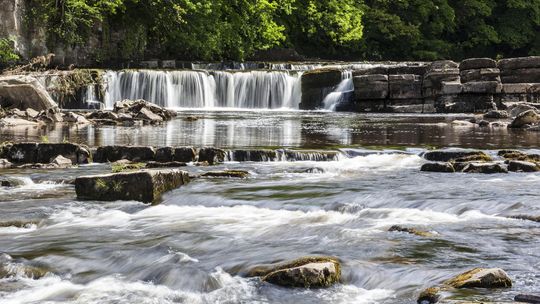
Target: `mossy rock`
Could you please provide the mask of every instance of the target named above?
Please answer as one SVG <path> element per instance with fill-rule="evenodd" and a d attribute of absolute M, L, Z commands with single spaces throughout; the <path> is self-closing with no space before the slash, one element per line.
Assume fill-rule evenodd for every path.
<path fill-rule="evenodd" d="M 478 152 L 478 153 L 461 157 L 454 160 L 454 162 L 492 162 L 493 160 L 493 158 L 485 153 L 483 152 Z"/>
<path fill-rule="evenodd" d="M 440 293 L 441 289 L 442 288 L 436 287 L 431 287 L 422 291 L 419 296 L 417 302 L 419 304 L 428 304 L 437 303 L 441 297 Z"/>
<path fill-rule="evenodd" d="M 205 177 L 216 177 L 241 178 L 246 178 L 250 175 L 248 171 L 238 170 L 227 170 L 225 171 L 212 171 L 204 173 L 200 176 Z"/>
<path fill-rule="evenodd" d="M 434 235 L 433 234 L 427 231 L 424 231 L 413 228 L 404 227 L 397 225 L 395 225 L 388 229 L 389 232 L 402 232 L 411 234 L 423 237 L 431 237 Z"/>
<path fill-rule="evenodd" d="M 456 276 L 453 278 L 444 282 L 444 284 L 452 287 L 460 289 L 465 288 L 508 288 L 512 286 L 512 281 L 508 276 L 505 271 L 499 268 L 493 268 L 489 269 L 485 268 L 475 268 Z"/>

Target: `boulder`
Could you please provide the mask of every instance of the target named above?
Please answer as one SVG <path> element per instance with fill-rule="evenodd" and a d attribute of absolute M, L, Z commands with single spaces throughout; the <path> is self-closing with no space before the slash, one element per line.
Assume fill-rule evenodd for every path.
<path fill-rule="evenodd" d="M 465 288 L 507 288 L 512 286 L 512 282 L 508 275 L 507 275 L 505 271 L 499 268 L 475 268 L 456 276 L 453 278 L 444 282 L 444 284 L 452 287 L 460 289 Z"/>
<path fill-rule="evenodd" d="M 498 63 L 494 60 L 490 58 L 469 58 L 471 59 L 466 59 L 461 62 L 459 66 L 460 71 L 461 70 L 469 70 L 487 68 L 496 68 Z"/>
<path fill-rule="evenodd" d="M 540 171 L 540 166 L 534 163 L 525 161 L 524 161 L 513 160 L 508 163 L 508 171 L 513 172 L 536 172 Z"/>
<path fill-rule="evenodd" d="M 536 124 L 536 123 L 540 122 L 540 115 L 535 111 L 537 110 L 529 110 L 519 114 L 512 122 L 509 126 L 509 128 L 522 128 L 528 125 Z"/>
<path fill-rule="evenodd" d="M 380 74 L 375 74 L 373 75 L 369 75 L 357 76 L 353 78 L 353 80 L 355 91 L 355 96 L 357 100 L 363 100 L 384 99 L 388 98 L 389 94 L 389 89 L 388 76 Z"/>
<path fill-rule="evenodd" d="M 77 144 L 69 143 L 40 143 L 37 147 L 36 163 L 49 163 L 58 156 L 60 155 L 70 160 L 74 164 L 85 164 L 89 163 L 91 159 L 91 155 L 90 151 L 88 147 Z"/>
<path fill-rule="evenodd" d="M 475 156 L 473 157 L 485 158 L 490 156 L 481 151 L 456 150 L 436 150 L 434 151 L 429 151 L 424 153 L 423 156 L 426 159 L 430 161 L 443 162 L 447 162 L 455 160 L 461 158 Z"/>
<path fill-rule="evenodd" d="M 8 169 L 13 167 L 13 164 L 6 159 L 0 159 L 0 169 Z"/>
<path fill-rule="evenodd" d="M 429 232 L 420 230 L 413 228 L 404 227 L 396 225 L 395 225 L 391 227 L 390 227 L 388 231 L 391 232 L 402 232 L 419 236 L 425 237 L 429 237 L 433 236 L 433 234 Z"/>
<path fill-rule="evenodd" d="M 129 160 L 135 162 L 141 162 L 150 161 L 154 160 L 155 156 L 155 152 L 154 148 L 145 146 L 105 146 L 103 147 L 99 147 L 96 151 L 93 158 L 95 162 L 99 163 L 114 162 L 122 159 Z"/>
<path fill-rule="evenodd" d="M 527 154 L 520 151 L 512 150 L 502 150 L 498 152 L 498 155 L 508 160 L 515 160 L 531 162 L 536 163 L 536 162 L 540 162 L 540 155 L 536 154 Z"/>
<path fill-rule="evenodd" d="M 51 161 L 51 164 L 58 168 L 69 168 L 73 166 L 73 164 L 71 160 L 62 156 L 63 155 L 59 155 Z"/>
<path fill-rule="evenodd" d="M 539 295 L 525 294 L 519 294 L 515 296 L 514 300 L 518 302 L 529 303 L 536 304 L 540 304 L 540 293 Z"/>
<path fill-rule="evenodd" d="M 273 161 L 277 160 L 277 152 L 274 150 L 235 150 L 231 152 L 232 160 L 233 161 L 245 162 L 249 161 L 254 162 L 260 162 Z"/>
<path fill-rule="evenodd" d="M 532 56 L 528 57 L 512 58 L 499 60 L 497 66 L 502 70 L 512 70 L 521 69 L 536 68 L 540 68 L 540 56 Z"/>
<path fill-rule="evenodd" d="M 26 117 L 29 118 L 34 119 L 38 117 L 39 116 L 39 112 L 31 108 L 27 108 L 25 112 L 26 112 Z"/>
<path fill-rule="evenodd" d="M 389 87 L 389 99 L 422 99 L 422 80 L 419 75 L 407 74 L 402 74 L 400 75 L 389 75 L 388 79 Z"/>
<path fill-rule="evenodd" d="M 35 127 L 39 125 L 39 123 L 20 118 L 11 118 L 7 117 L 5 118 L 1 118 L 0 121 L 0 127 Z"/>
<path fill-rule="evenodd" d="M 223 171 L 214 171 L 206 172 L 201 175 L 203 177 L 220 177 L 239 178 L 247 178 L 249 174 L 249 172 L 248 171 L 238 170 L 227 170 Z"/>
<path fill-rule="evenodd" d="M 460 76 L 462 84 L 463 83 L 487 81 L 494 81 L 499 83 L 501 82 L 500 75 L 500 70 L 496 68 L 491 68 L 487 69 L 483 68 L 484 69 L 476 69 L 470 70 L 460 71 Z"/>
<path fill-rule="evenodd" d="M 82 124 L 90 124 L 90 121 L 83 116 L 72 112 L 68 112 L 63 118 L 64 121 L 69 123 Z"/>
<path fill-rule="evenodd" d="M 164 119 L 160 116 L 154 113 L 149 109 L 145 107 L 141 109 L 137 115 L 136 118 L 141 119 L 144 121 L 147 121 L 152 123 L 156 123 L 163 122 Z"/>
<path fill-rule="evenodd" d="M 12 162 L 17 163 L 37 163 L 37 155 L 38 143 L 18 143 L 11 146 L 7 152 L 7 159 Z M 48 159 L 47 163 L 50 161 Z"/>
<path fill-rule="evenodd" d="M 195 148 L 191 147 L 182 147 L 178 148 L 175 148 L 174 151 L 173 161 L 183 162 L 187 163 L 196 161 L 197 155 L 197 151 Z"/>
<path fill-rule="evenodd" d="M 259 267 L 254 270 L 250 271 L 251 275 L 257 275 L 262 276 L 262 281 L 285 287 L 310 288 L 322 288 L 329 287 L 339 282 L 341 278 L 341 267 L 340 263 L 337 259 L 329 257 L 305 257 L 287 263 L 266 267 Z"/>
<path fill-rule="evenodd" d="M 484 118 L 489 119 L 500 119 L 509 118 L 510 116 L 510 115 L 507 111 L 503 110 L 492 110 L 485 114 L 484 113 Z"/>
<path fill-rule="evenodd" d="M 434 172 L 448 173 L 452 173 L 456 172 L 452 164 L 448 162 L 435 162 L 433 163 L 427 163 L 422 165 L 421 170 L 421 171 L 428 172 Z"/>
<path fill-rule="evenodd" d="M 20 75 L 13 76 L 0 76 L 0 106 L 4 108 L 10 108 L 15 107 L 22 110 L 25 110 L 29 108 L 39 111 L 54 108 L 58 108 L 58 105 L 54 101 L 46 90 L 36 78 L 30 76 Z"/>
<path fill-rule="evenodd" d="M 508 170 L 502 165 L 498 163 L 469 163 L 461 172 L 470 173 L 493 174 L 502 173 L 508 173 Z"/>
<path fill-rule="evenodd" d="M 206 148 L 203 148 L 199 150 L 199 154 L 198 159 L 199 162 L 207 162 L 211 165 L 213 165 L 217 163 L 222 163 L 225 161 L 226 155 L 227 154 L 224 150 L 210 147 Z"/>
<path fill-rule="evenodd" d="M 509 111 L 511 117 L 516 117 L 520 114 L 527 111 L 532 110 L 537 111 L 535 110 L 539 110 L 536 107 L 530 104 L 526 103 L 517 103 L 510 105 L 507 110 L 508 111 Z"/>
<path fill-rule="evenodd" d="M 177 188 L 189 182 L 189 176 L 187 172 L 176 170 L 153 171 L 149 170 L 143 170 L 145 171 L 116 173 L 114 174 L 78 177 L 75 181 L 75 186 L 78 199 L 104 201 L 129 200 L 140 201 L 146 203 L 157 203 L 163 193 Z"/>
<path fill-rule="evenodd" d="M 118 115 L 115 113 L 108 111 L 99 110 L 99 111 L 92 112 L 88 114 L 85 118 L 93 120 L 110 120 L 114 121 L 118 120 Z"/>

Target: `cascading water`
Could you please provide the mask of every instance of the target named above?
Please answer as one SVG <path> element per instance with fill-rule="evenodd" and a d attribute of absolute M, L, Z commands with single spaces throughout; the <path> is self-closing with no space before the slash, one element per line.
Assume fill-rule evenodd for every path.
<path fill-rule="evenodd" d="M 108 71 L 105 76 L 107 87 L 105 98 L 106 108 L 113 108 L 114 102 L 125 99 L 144 99 L 158 105 L 173 108 L 213 108 L 218 107 L 260 109 L 275 109 L 282 108 L 297 109 L 301 98 L 300 73 L 296 73 L 280 71 L 251 71 L 247 72 L 205 71 L 157 71 L 143 70 L 139 71 Z"/>
<path fill-rule="evenodd" d="M 324 109 L 334 111 L 336 107 L 339 103 L 344 102 L 347 95 L 347 93 L 354 91 L 354 86 L 353 82 L 352 71 L 348 70 L 342 72 L 342 80 L 335 90 L 326 96 L 323 101 Z"/>

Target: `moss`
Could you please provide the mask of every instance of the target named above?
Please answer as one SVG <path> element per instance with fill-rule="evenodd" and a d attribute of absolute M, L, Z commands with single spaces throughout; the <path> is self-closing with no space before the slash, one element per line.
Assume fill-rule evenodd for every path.
<path fill-rule="evenodd" d="M 436 303 L 438 302 L 440 298 L 440 294 L 439 294 L 441 290 L 439 287 L 430 287 L 421 292 L 418 298 L 418 299 L 417 303 L 422 304 L 427 303 L 431 304 L 432 303 Z"/>
<path fill-rule="evenodd" d="M 144 168 L 146 164 L 142 163 L 126 163 L 128 164 L 122 163 L 113 163 L 111 169 L 113 173 L 118 173 L 122 172 L 139 170 Z"/>
<path fill-rule="evenodd" d="M 466 156 L 455 159 L 454 162 L 458 163 L 469 162 L 492 162 L 493 160 L 490 156 L 483 152 L 478 152 L 478 153 L 471 155 Z"/>
<path fill-rule="evenodd" d="M 107 184 L 104 179 L 99 178 L 101 179 L 97 179 L 95 183 L 95 187 L 97 191 L 108 191 L 109 188 Z"/>
<path fill-rule="evenodd" d="M 509 278 L 501 275 L 488 272 L 482 275 L 478 275 L 482 272 L 487 271 L 491 271 L 483 268 L 475 268 L 473 269 L 458 275 L 451 279 L 444 282 L 444 284 L 455 288 L 492 288 L 511 287 L 512 283 Z"/>

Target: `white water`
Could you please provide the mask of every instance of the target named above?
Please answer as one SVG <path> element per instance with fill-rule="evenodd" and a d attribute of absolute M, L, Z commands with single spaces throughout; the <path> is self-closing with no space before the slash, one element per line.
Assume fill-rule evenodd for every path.
<path fill-rule="evenodd" d="M 323 101 L 324 109 L 327 110 L 334 111 L 338 104 L 344 101 L 345 94 L 354 91 L 354 87 L 352 74 L 352 70 L 347 70 L 342 72 L 342 80 L 336 89 L 325 97 Z"/>
<path fill-rule="evenodd" d="M 113 108 L 114 102 L 126 99 L 144 99 L 158 105 L 173 108 L 219 108 L 276 109 L 280 108 L 297 109 L 301 98 L 300 73 L 269 71 L 232 72 L 220 71 L 211 72 L 205 71 L 161 71 L 142 70 L 138 71 L 110 71 L 106 73 L 106 80 L 107 88 L 105 96 L 105 103 L 107 108 Z"/>

